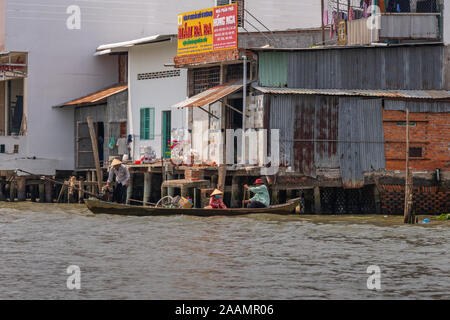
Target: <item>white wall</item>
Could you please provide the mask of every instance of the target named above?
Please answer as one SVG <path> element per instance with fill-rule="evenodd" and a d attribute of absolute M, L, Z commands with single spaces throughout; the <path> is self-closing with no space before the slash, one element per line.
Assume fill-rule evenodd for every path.
<path fill-rule="evenodd" d="M 144 80 L 137 80 L 138 73 L 144 73 L 175 70 L 171 67 L 165 67 L 164 64 L 171 63 L 176 54 L 177 46 L 176 39 L 172 42 L 163 42 L 132 47 L 129 51 L 129 71 L 130 75 L 129 82 L 129 94 L 131 114 L 128 119 L 133 122 L 128 127 L 135 140 L 134 156 L 136 160 L 139 156 L 140 146 L 151 146 L 156 152 L 158 157 L 161 157 L 162 139 L 162 111 L 171 111 L 171 123 L 173 129 L 185 129 L 187 115 L 185 110 L 172 109 L 171 106 L 187 98 L 187 71 L 183 69 L 180 70 L 180 76 L 174 77 Z M 140 129 L 140 108 L 155 108 L 155 139 L 151 140 L 139 141 Z"/>

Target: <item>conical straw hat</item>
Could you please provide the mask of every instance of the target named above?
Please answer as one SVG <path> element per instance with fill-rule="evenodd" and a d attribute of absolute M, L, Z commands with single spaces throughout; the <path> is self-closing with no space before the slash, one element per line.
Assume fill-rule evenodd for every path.
<path fill-rule="evenodd" d="M 114 159 L 111 164 L 110 166 L 112 167 L 118 165 L 123 164 L 122 161 L 121 161 L 118 159 Z"/>
<path fill-rule="evenodd" d="M 223 192 L 218 189 L 215 189 L 211 195 L 212 196 L 219 195 L 223 195 Z"/>

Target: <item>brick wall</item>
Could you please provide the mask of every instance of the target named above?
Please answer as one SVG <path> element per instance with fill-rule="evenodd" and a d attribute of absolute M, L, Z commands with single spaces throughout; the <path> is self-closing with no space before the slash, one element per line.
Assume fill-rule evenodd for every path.
<path fill-rule="evenodd" d="M 417 147 L 422 148 L 422 158 L 410 158 L 410 166 L 413 170 L 420 171 L 434 171 L 437 167 L 444 171 L 450 171 L 450 113 L 410 113 L 410 122 L 415 122 L 415 126 L 410 126 L 410 147 Z M 387 170 L 405 170 L 406 136 L 406 126 L 397 124 L 406 121 L 406 113 L 402 111 L 389 111 L 383 110 L 383 123 L 385 142 L 386 166 Z"/>
<path fill-rule="evenodd" d="M 177 67 L 181 66 L 197 64 L 201 64 L 214 63 L 229 61 L 238 60 L 239 58 L 239 49 L 227 49 L 225 50 L 220 50 L 212 52 L 179 56 L 174 57 L 174 62 Z"/>
<path fill-rule="evenodd" d="M 450 212 L 450 189 L 443 187 L 413 187 L 413 202 L 416 214 L 426 214 L 437 215 Z M 404 186 L 398 185 L 382 185 L 382 192 L 380 193 L 380 197 L 382 214 L 393 215 L 402 215 L 404 212 L 405 193 Z"/>

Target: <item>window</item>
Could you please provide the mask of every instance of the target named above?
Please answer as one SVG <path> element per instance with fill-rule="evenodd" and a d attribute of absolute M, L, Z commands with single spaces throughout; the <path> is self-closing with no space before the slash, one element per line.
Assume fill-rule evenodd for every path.
<path fill-rule="evenodd" d="M 244 7 L 245 5 L 244 0 L 216 0 L 216 6 L 220 6 L 227 5 L 235 3 L 237 3 L 238 7 L 237 9 L 238 21 L 238 27 L 244 27 Z"/>
<path fill-rule="evenodd" d="M 143 140 L 153 140 L 155 136 L 154 132 L 155 130 L 155 108 L 142 108 L 140 111 L 140 139 Z"/>
<path fill-rule="evenodd" d="M 397 126 L 406 126 L 406 122 L 397 122 Z M 409 122 L 409 126 L 411 127 L 411 126 L 415 127 L 417 125 L 416 122 Z"/>
<path fill-rule="evenodd" d="M 422 147 L 410 147 L 409 150 L 409 157 L 414 158 L 422 158 Z"/>
<path fill-rule="evenodd" d="M 193 74 L 193 94 L 195 95 L 200 93 L 208 89 L 220 85 L 220 67 L 211 67 L 209 68 L 204 68 L 194 69 Z"/>

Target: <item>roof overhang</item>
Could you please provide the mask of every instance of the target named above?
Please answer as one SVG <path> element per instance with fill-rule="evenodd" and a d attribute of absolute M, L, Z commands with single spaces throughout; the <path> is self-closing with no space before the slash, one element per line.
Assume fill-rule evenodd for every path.
<path fill-rule="evenodd" d="M 261 87 L 254 83 L 253 88 L 265 94 L 286 94 L 309 95 L 321 95 L 344 96 L 356 96 L 399 99 L 416 99 L 439 100 L 446 100 L 450 99 L 450 91 L 442 90 L 360 90 L 338 89 L 327 89 L 285 88 Z"/>
<path fill-rule="evenodd" d="M 107 98 L 109 97 L 127 90 L 129 85 L 116 85 L 96 92 L 86 96 L 82 97 L 54 107 L 54 108 L 75 107 L 83 107 L 103 104 L 107 103 Z"/>
<path fill-rule="evenodd" d="M 236 81 L 214 87 L 207 90 L 185 100 L 172 106 L 172 108 L 177 108 L 200 107 L 204 107 L 214 103 L 231 94 L 235 93 L 243 88 L 243 81 Z"/>
<path fill-rule="evenodd" d="M 132 46 L 142 45 L 161 42 L 170 41 L 177 36 L 173 34 L 165 34 L 163 35 L 155 35 L 151 36 L 123 42 L 113 43 L 101 45 L 96 49 L 95 55 L 102 55 L 121 52 L 127 52 Z"/>

